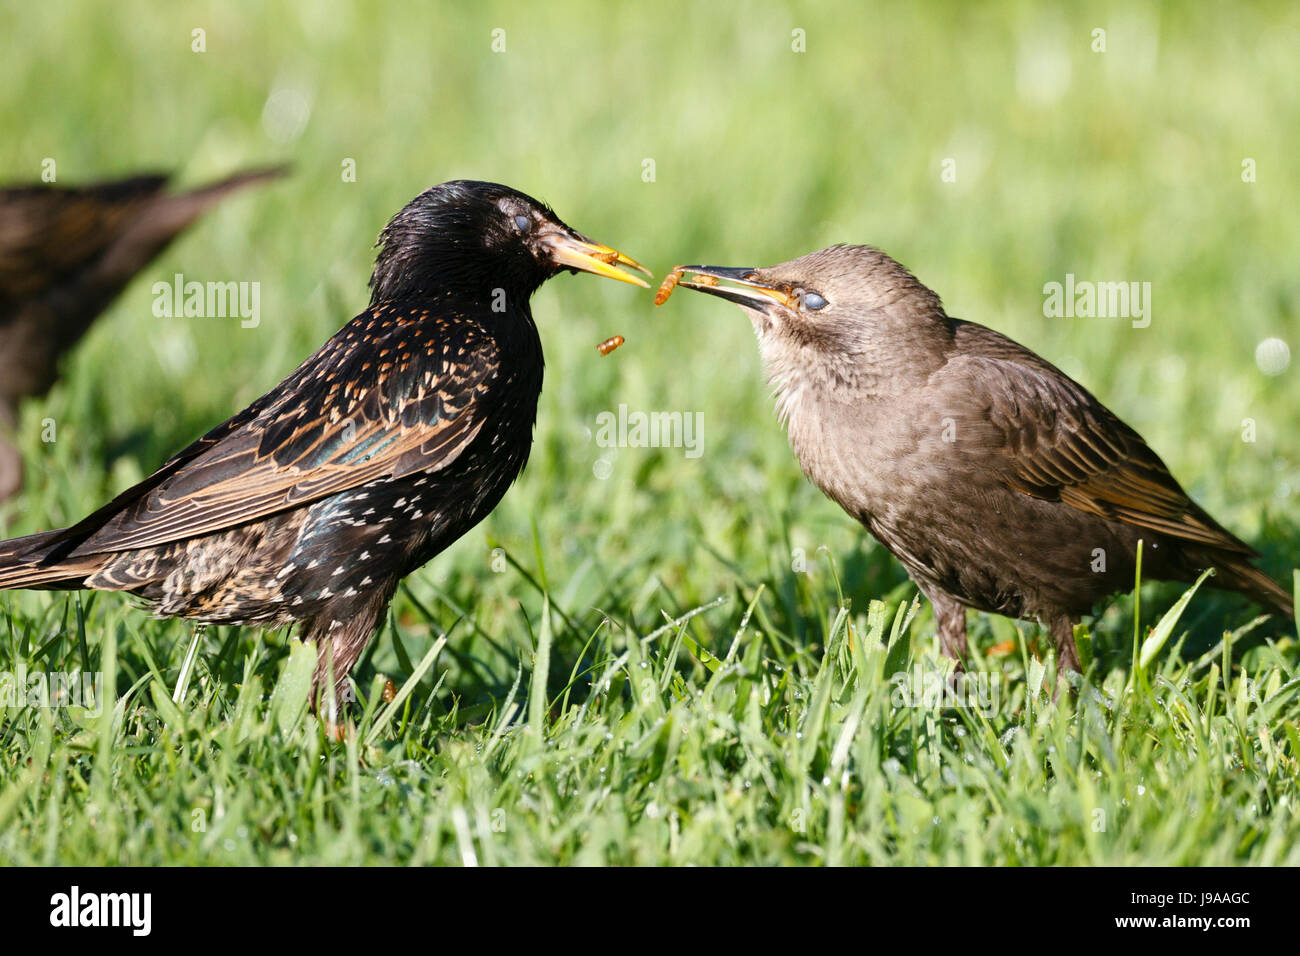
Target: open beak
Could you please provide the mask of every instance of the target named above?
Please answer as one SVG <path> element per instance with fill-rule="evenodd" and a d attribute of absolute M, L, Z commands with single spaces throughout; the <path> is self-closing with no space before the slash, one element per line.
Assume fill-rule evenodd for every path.
<path fill-rule="evenodd" d="M 640 277 L 621 270 L 618 266 L 626 266 L 652 276 L 650 271 L 635 260 L 612 248 L 592 241 L 575 232 L 557 232 L 545 240 L 550 257 L 557 267 L 584 272 L 648 288 L 648 283 Z"/>
<path fill-rule="evenodd" d="M 793 304 L 793 299 L 786 290 L 769 285 L 758 280 L 756 269 L 748 267 L 721 267 L 700 265 L 675 266 L 674 272 L 699 277 L 689 280 L 681 280 L 678 284 L 684 287 L 718 296 L 739 305 L 760 311 L 766 311 L 775 303 L 788 307 Z M 733 285 L 719 285 L 719 280 L 729 282 Z"/>

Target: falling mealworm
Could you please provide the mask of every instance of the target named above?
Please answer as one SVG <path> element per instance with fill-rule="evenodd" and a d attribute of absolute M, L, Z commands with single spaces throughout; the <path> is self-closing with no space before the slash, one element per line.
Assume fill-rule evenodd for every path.
<path fill-rule="evenodd" d="M 385 681 L 381 696 L 383 701 L 390 702 L 394 700 L 396 696 L 396 687 L 392 678 Z"/>
<path fill-rule="evenodd" d="M 624 337 L 620 335 L 615 335 L 601 343 L 597 346 L 598 350 L 602 356 L 606 356 L 623 344 L 625 341 Z"/>

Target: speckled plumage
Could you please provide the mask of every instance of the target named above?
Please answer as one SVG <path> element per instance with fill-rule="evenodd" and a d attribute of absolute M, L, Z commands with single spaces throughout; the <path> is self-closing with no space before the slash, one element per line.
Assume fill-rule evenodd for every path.
<path fill-rule="evenodd" d="M 432 188 L 408 205 L 385 229 L 372 282 L 372 302 L 276 388 L 169 460 L 156 473 L 73 527 L 0 543 L 0 588 L 86 588 L 127 591 L 146 599 L 157 614 L 225 624 L 303 625 L 302 638 L 320 642 L 319 687 L 331 665 L 339 688 L 375 630 L 400 579 L 462 536 L 492 510 L 527 462 L 543 375 L 542 346 L 528 305 L 531 293 L 570 261 L 557 261 L 556 248 L 598 249 L 529 197 L 493 183 L 454 182 Z"/>

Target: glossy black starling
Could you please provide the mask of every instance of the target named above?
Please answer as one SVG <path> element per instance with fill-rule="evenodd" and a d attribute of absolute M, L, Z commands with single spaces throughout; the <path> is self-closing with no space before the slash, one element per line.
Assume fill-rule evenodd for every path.
<path fill-rule="evenodd" d="M 21 457 L 2 433 L 15 426 L 21 399 L 44 394 L 57 380 L 59 357 L 75 344 L 130 280 L 205 210 L 235 190 L 283 173 L 280 168 L 249 171 L 192 191 L 166 194 L 167 175 L 145 175 L 83 187 L 40 185 L 0 188 L 0 501 L 16 492 L 22 485 Z"/>
<path fill-rule="evenodd" d="M 273 390 L 166 462 L 157 472 L 75 526 L 0 543 L 0 588 L 125 590 L 146 599 L 157 614 L 214 623 L 278 626 L 301 622 L 301 638 L 318 642 L 320 657 L 314 686 L 322 687 L 331 657 L 337 691 L 381 621 L 399 580 L 470 530 L 494 508 L 528 459 L 543 374 L 542 345 L 528 305 L 533 291 L 562 270 L 581 271 L 646 286 L 618 264 L 644 270 L 637 262 L 572 230 L 544 205 L 506 186 L 457 180 L 433 187 L 409 203 L 381 232 L 370 305 Z"/>
<path fill-rule="evenodd" d="M 705 278 L 679 284 L 738 303 L 751 319 L 791 446 L 809 480 L 862 524 L 901 562 L 933 605 L 943 653 L 960 661 L 966 650 L 966 608 L 1038 620 L 1051 627 L 1061 668 L 1080 669 L 1071 625 L 1098 601 L 1133 584 L 1138 540 L 1143 539 L 1143 577 L 1187 582 L 1210 565 L 1218 570 L 1212 582 L 1294 618 L 1291 595 L 1249 562 L 1256 554 L 1191 500 L 1145 441 L 1084 388 L 1039 356 L 990 328 L 947 316 L 939 297 L 890 257 L 869 246 L 835 246 L 771 268 L 678 267 Z"/>

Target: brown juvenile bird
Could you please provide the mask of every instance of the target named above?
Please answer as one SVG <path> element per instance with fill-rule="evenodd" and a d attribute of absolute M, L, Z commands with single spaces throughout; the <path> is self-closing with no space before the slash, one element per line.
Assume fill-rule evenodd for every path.
<path fill-rule="evenodd" d="M 542 346 L 528 303 L 533 292 L 559 271 L 579 271 L 646 286 L 618 265 L 645 270 L 633 260 L 570 229 L 545 205 L 505 185 L 457 180 L 433 187 L 414 199 L 387 224 L 371 280 L 371 303 L 278 386 L 166 462 L 158 471 L 73 527 L 0 542 L 0 588 L 127 590 L 149 602 L 156 614 L 214 623 L 278 626 L 302 623 L 302 640 L 316 640 L 321 651 L 314 685 L 321 688 L 331 668 L 341 699 L 349 672 L 379 625 L 400 580 L 470 530 L 495 507 L 528 460 L 543 373 Z"/>
<path fill-rule="evenodd" d="M 990 328 L 947 316 L 938 296 L 890 257 L 869 246 L 834 246 L 771 268 L 679 267 L 706 278 L 679 284 L 738 303 L 751 319 L 789 441 L 806 475 L 897 557 L 933 605 L 943 653 L 960 661 L 966 650 L 966 608 L 1041 621 L 1052 629 L 1060 667 L 1080 670 L 1071 626 L 1101 598 L 1133 585 L 1137 542 L 1143 539 L 1143 577 L 1187 582 L 1208 566 L 1217 568 L 1215 583 L 1294 618 L 1291 595 L 1249 562 L 1256 554 L 1191 500 L 1144 440 L 1082 387 L 1047 361 Z"/>
<path fill-rule="evenodd" d="M 213 184 L 183 193 L 166 194 L 167 175 L 145 175 L 83 187 L 40 185 L 0 188 L 0 501 L 18 491 L 22 482 L 21 459 L 16 449 L 6 441 L 2 432 L 15 426 L 22 398 L 43 395 L 57 380 L 59 358 L 76 343 L 131 279 L 203 212 L 236 189 L 282 174 L 282 168 L 248 171 Z"/>

